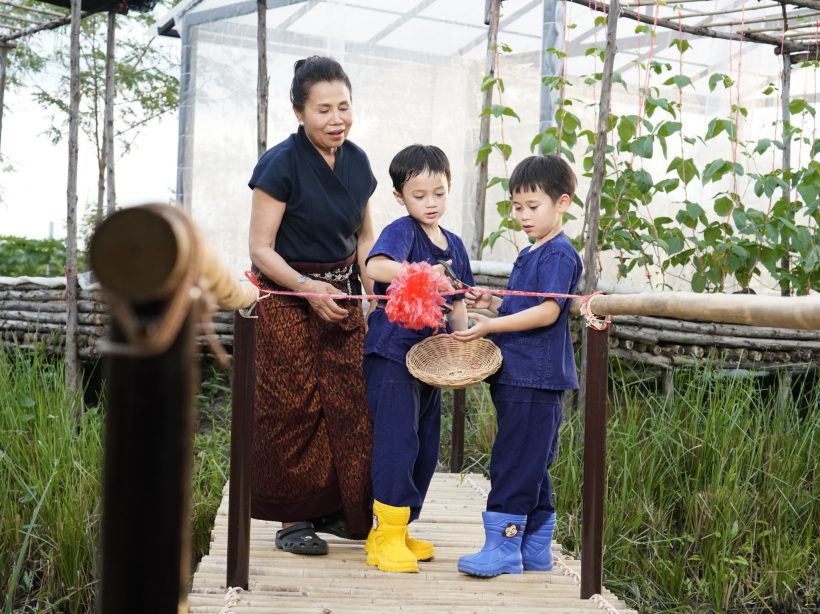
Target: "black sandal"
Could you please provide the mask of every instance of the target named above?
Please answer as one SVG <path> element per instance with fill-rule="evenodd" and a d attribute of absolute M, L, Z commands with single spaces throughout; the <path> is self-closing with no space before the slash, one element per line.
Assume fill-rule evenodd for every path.
<path fill-rule="evenodd" d="M 288 527 L 277 531 L 275 539 L 276 548 L 295 554 L 312 555 L 324 555 L 328 554 L 328 547 L 327 542 L 317 536 L 312 524 L 308 522 L 298 522 Z"/>
<path fill-rule="evenodd" d="M 326 516 L 311 520 L 316 532 L 327 533 L 344 539 L 353 540 L 364 540 L 368 536 L 364 535 L 351 534 L 348 530 L 343 511 L 338 511 Z"/>

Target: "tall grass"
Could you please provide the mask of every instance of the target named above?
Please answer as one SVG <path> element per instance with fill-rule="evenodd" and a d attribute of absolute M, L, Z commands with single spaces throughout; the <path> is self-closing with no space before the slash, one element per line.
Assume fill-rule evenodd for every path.
<path fill-rule="evenodd" d="M 715 367 L 676 371 L 675 394 L 670 401 L 645 378 L 630 378 L 616 361 L 611 372 L 610 412 L 607 437 L 607 474 L 604 583 L 643 612 L 817 612 L 820 603 L 820 390 L 807 384 L 795 393 L 798 401 L 784 408 L 755 378 L 727 376 Z M 561 430 L 559 455 L 551 471 L 554 480 L 559 521 L 557 539 L 576 556 L 580 556 L 580 529 L 582 501 L 583 412 L 571 412 Z M 491 428 L 493 417 L 480 410 L 482 426 L 468 429 L 468 458 L 487 457 L 486 442 L 470 438 Z"/>
<path fill-rule="evenodd" d="M 100 519 L 99 498 L 101 451 L 101 417 L 95 408 L 88 409 L 78 423 L 73 410 L 80 398 L 67 402 L 62 365 L 49 363 L 42 353 L 8 355 L 0 350 L 0 490 L 0 588 L 4 613 L 18 612 L 87 611 L 92 603 L 97 539 Z"/>
<path fill-rule="evenodd" d="M 67 402 L 63 363 L 49 360 L 42 353 L 17 351 L 10 354 L 0 351 L 0 610 L 4 614 L 32 612 L 87 612 L 93 609 L 99 544 L 103 418 L 101 408 L 87 408 L 79 423 Z M 211 373 L 198 400 L 202 418 L 194 442 L 192 506 L 192 556 L 195 562 L 207 551 L 213 520 L 226 479 L 229 435 L 225 377 Z"/>

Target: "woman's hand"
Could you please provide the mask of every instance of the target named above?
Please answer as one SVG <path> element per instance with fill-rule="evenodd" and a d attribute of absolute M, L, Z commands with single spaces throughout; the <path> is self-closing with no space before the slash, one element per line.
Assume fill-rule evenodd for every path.
<path fill-rule="evenodd" d="M 463 341 L 469 341 L 481 338 L 493 332 L 492 325 L 493 320 L 481 314 L 475 313 L 470 313 L 468 317 L 474 321 L 474 325 L 466 330 L 452 332 L 452 336 L 457 339 Z"/>
<path fill-rule="evenodd" d="M 493 295 L 489 292 L 478 293 L 473 291 L 468 291 L 464 296 L 465 303 L 469 309 L 492 309 Z"/>
<path fill-rule="evenodd" d="M 339 322 L 348 317 L 348 312 L 331 298 L 306 297 L 306 299 L 312 307 L 322 319 L 331 322 Z M 343 295 L 343 292 L 331 284 L 320 280 L 310 280 L 304 284 L 303 292 L 317 294 L 334 294 Z"/>

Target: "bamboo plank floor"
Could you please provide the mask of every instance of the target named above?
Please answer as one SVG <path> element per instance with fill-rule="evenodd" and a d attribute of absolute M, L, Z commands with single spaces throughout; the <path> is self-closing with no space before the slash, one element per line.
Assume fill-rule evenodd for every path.
<path fill-rule="evenodd" d="M 226 578 L 228 491 L 226 486 L 213 530 L 209 554 L 202 559 L 194 576 L 188 603 L 190 613 L 351 614 L 371 614 L 387 612 L 438 614 L 495 613 L 549 614 L 558 613 L 608 612 L 635 613 L 607 589 L 601 594 L 605 601 L 580 600 L 580 562 L 560 555 L 560 546 L 552 543 L 557 562 L 552 572 L 527 572 L 521 575 L 504 575 L 490 579 L 473 578 L 457 572 L 456 563 L 459 556 L 477 551 L 484 541 L 481 513 L 485 508 L 488 481 L 482 476 L 435 473 L 420 520 L 413 523 L 413 535 L 432 541 L 436 547 L 436 558 L 429 562 L 421 562 L 419 574 L 384 573 L 366 565 L 363 543 L 322 535 L 331 546 L 328 556 L 299 556 L 276 550 L 274 539 L 280 523 L 252 520 L 251 528 L 249 591 L 242 591 L 232 601 L 226 600 Z"/>

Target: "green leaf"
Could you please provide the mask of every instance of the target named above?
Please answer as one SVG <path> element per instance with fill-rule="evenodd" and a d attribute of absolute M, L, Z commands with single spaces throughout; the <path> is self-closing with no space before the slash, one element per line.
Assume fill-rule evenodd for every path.
<path fill-rule="evenodd" d="M 636 116 L 622 116 L 618 124 L 618 133 L 619 141 L 625 146 L 626 142 L 630 140 L 636 133 Z"/>
<path fill-rule="evenodd" d="M 720 197 L 715 201 L 714 205 L 714 209 L 717 215 L 724 217 L 730 214 L 734 207 L 734 203 L 730 197 L 724 195 Z"/>
<path fill-rule="evenodd" d="M 724 88 L 728 89 L 730 87 L 734 84 L 734 80 L 727 75 L 720 73 L 715 73 L 710 76 L 708 83 L 710 91 L 714 91 L 715 88 L 718 83 L 723 83 Z"/>
<path fill-rule="evenodd" d="M 645 194 L 649 193 L 652 188 L 654 184 L 651 175 L 647 171 L 643 170 L 638 170 L 633 175 L 633 179 L 641 193 Z"/>
<path fill-rule="evenodd" d="M 594 20 L 594 26 L 597 27 L 605 26 L 607 21 L 606 16 L 602 15 L 598 15 Z"/>
<path fill-rule="evenodd" d="M 707 282 L 706 278 L 703 274 L 699 272 L 695 272 L 693 275 L 691 284 L 693 292 L 701 293 L 705 290 Z"/>
<path fill-rule="evenodd" d="M 512 148 L 509 144 L 501 143 L 493 143 L 493 146 L 498 149 L 498 151 L 503 155 L 504 160 L 508 160 L 512 152 Z"/>
<path fill-rule="evenodd" d="M 657 134 L 663 137 L 668 137 L 676 133 L 681 130 L 682 126 L 682 122 L 664 122 L 660 124 L 657 129 Z"/>
<path fill-rule="evenodd" d="M 789 110 L 792 114 L 797 114 L 801 113 L 805 111 L 814 116 L 815 112 L 814 108 L 804 99 L 794 99 L 789 102 L 788 106 Z"/>
<path fill-rule="evenodd" d="M 478 148 L 476 158 L 475 164 L 477 165 L 481 163 L 482 161 L 486 159 L 492 150 L 492 145 L 486 144 Z"/>
<path fill-rule="evenodd" d="M 672 41 L 669 46 L 671 47 L 675 47 L 678 49 L 679 53 L 683 53 L 692 47 L 691 46 L 688 40 L 681 38 Z"/>
<path fill-rule="evenodd" d="M 687 86 L 693 86 L 691 78 L 685 75 L 676 75 L 671 77 L 664 82 L 664 85 L 674 85 L 680 89 L 682 89 Z"/>
<path fill-rule="evenodd" d="M 772 141 L 769 139 L 763 138 L 765 139 L 759 139 L 756 146 L 754 150 L 755 153 L 762 154 L 772 146 Z"/>
<path fill-rule="evenodd" d="M 629 144 L 627 150 L 632 152 L 641 157 L 646 158 L 652 158 L 654 145 L 654 135 L 646 135 L 636 139 Z"/>

